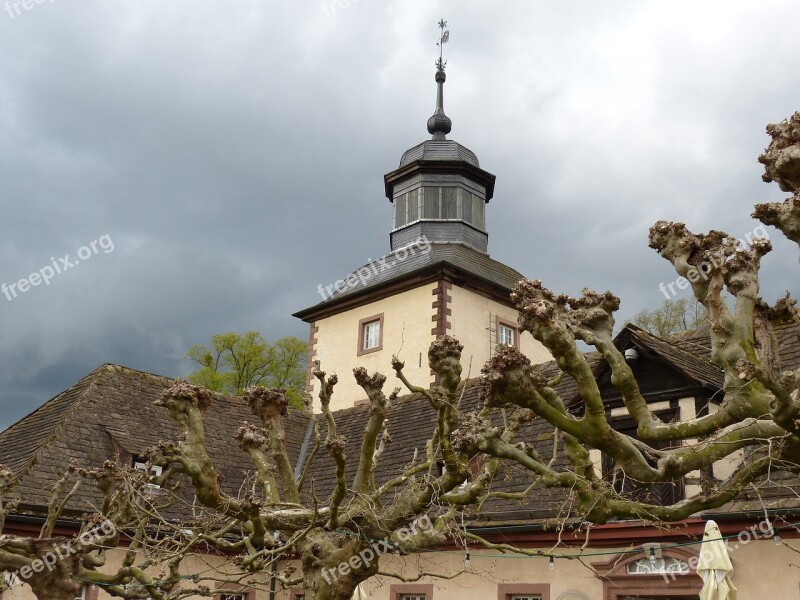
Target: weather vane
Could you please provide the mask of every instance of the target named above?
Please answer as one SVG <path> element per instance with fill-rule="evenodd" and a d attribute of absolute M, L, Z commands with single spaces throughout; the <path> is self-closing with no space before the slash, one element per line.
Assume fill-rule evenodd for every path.
<path fill-rule="evenodd" d="M 443 49 L 443 45 L 449 41 L 449 30 L 444 29 L 447 27 L 447 23 L 444 19 L 440 19 L 438 25 L 440 29 L 440 35 L 436 45 L 440 47 L 440 56 L 435 65 L 439 71 L 444 71 L 446 66 L 446 61 L 443 60 L 442 53 Z"/>

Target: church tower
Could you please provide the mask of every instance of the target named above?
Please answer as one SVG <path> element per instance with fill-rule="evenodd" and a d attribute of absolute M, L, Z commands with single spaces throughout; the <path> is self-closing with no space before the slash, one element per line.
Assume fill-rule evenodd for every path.
<path fill-rule="evenodd" d="M 512 288 L 524 275 L 489 257 L 486 208 L 494 193 L 495 176 L 482 168 L 475 153 L 448 137 L 453 124 L 444 111 L 445 66 L 440 57 L 435 75 L 437 98 L 435 111 L 426 124 L 431 138 L 403 152 L 398 168 L 384 175 L 386 197 L 393 205 L 393 220 L 390 235 L 390 252 L 379 260 L 368 263 L 326 289 L 319 287 L 323 302 L 294 314 L 310 325 L 308 389 L 318 410 L 318 383 L 310 374 L 316 361 L 325 372 L 339 375 L 332 402 L 332 409 L 350 407 L 364 399 L 364 393 L 352 378 L 352 369 L 358 366 L 387 375 L 390 391 L 394 379 L 390 361 L 393 354 L 406 363 L 405 373 L 414 384 L 425 386 L 435 382 L 427 363 L 427 349 L 438 336 L 453 335 L 463 344 L 463 377 L 476 377 L 499 343 L 515 345 L 535 363 L 551 359 L 545 348 L 528 333 L 517 332 L 517 312 L 508 298 Z"/>

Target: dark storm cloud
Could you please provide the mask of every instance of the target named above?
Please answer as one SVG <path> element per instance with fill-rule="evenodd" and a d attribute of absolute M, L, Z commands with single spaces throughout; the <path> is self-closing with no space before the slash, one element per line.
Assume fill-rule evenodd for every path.
<path fill-rule="evenodd" d="M 269 339 L 307 333 L 289 314 L 318 301 L 317 283 L 328 283 L 387 250 L 390 215 L 381 176 L 397 166 L 402 151 L 426 138 L 425 121 L 433 109 L 436 20 L 444 15 L 451 25 L 445 107 L 454 124 L 452 137 L 476 151 L 483 167 L 497 175 L 497 187 L 487 215 L 492 255 L 557 290 L 576 294 L 583 286 L 612 289 L 624 298 L 621 318 L 662 302 L 657 283 L 675 279 L 669 266 L 646 247 L 647 227 L 658 218 L 681 220 L 698 231 L 718 227 L 740 236 L 756 225 L 748 217 L 752 203 L 782 196 L 761 182 L 756 157 L 767 141 L 762 127 L 797 110 L 800 70 L 792 27 L 800 13 L 793 2 L 735 3 L 504 3 L 501 11 L 478 2 L 362 1 L 102 2 L 70 3 L 57 0 L 14 13 L 0 12 L 0 134 L 2 197 L 0 283 L 16 281 L 107 233 L 116 246 L 9 302 L 0 296 L 0 429 L 106 361 L 173 376 L 187 372 L 184 350 L 221 331 L 258 329 Z M 795 284 L 784 280 L 798 259 L 789 244 L 780 244 L 765 262 L 765 292 L 771 298 Z"/>

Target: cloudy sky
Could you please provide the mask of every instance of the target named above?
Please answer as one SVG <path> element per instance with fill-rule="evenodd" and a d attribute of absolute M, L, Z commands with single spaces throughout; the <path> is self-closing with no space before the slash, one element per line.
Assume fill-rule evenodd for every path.
<path fill-rule="evenodd" d="M 657 284 L 675 279 L 670 265 L 647 247 L 647 227 L 659 218 L 684 221 L 696 232 L 718 227 L 740 237 L 753 229 L 752 203 L 785 197 L 775 186 L 762 183 L 756 157 L 768 142 L 763 127 L 800 109 L 800 56 L 796 45 L 797 1 L 587 1 L 278 0 L 174 1 L 15 0 L 0 10 L 0 283 L 13 283 L 33 272 L 74 265 L 9 300 L 0 294 L 0 430 L 106 361 L 176 377 L 189 371 L 185 350 L 219 332 L 258 329 L 269 341 L 288 334 L 306 338 L 307 328 L 290 314 L 318 301 L 317 284 L 326 285 L 389 248 L 390 206 L 383 194 L 382 175 L 396 167 L 403 151 L 428 137 L 424 125 L 435 104 L 434 69 L 438 18 L 448 20 L 446 111 L 453 121 L 452 137 L 476 152 L 483 167 L 497 175 L 496 193 L 487 210 L 491 255 L 558 291 L 577 293 L 583 287 L 614 290 L 623 300 L 620 319 L 664 301 Z M 763 290 L 771 300 L 788 288 L 798 293 L 797 250 L 772 232 L 776 251 L 765 259 Z"/>

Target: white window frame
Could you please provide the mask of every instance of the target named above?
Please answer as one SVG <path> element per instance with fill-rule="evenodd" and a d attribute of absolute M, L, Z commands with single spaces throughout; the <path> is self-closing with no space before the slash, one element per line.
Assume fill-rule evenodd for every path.
<path fill-rule="evenodd" d="M 500 323 L 498 327 L 498 343 L 503 345 L 514 346 L 514 337 L 515 332 L 512 328 L 505 324 Z"/>
<path fill-rule="evenodd" d="M 384 313 L 380 313 L 366 318 L 359 321 L 358 339 L 357 356 L 380 351 L 383 347 L 384 319 Z"/>
<path fill-rule="evenodd" d="M 363 324 L 364 331 L 363 338 L 363 350 L 372 350 L 378 348 L 380 344 L 380 332 L 381 326 L 380 319 Z"/>

